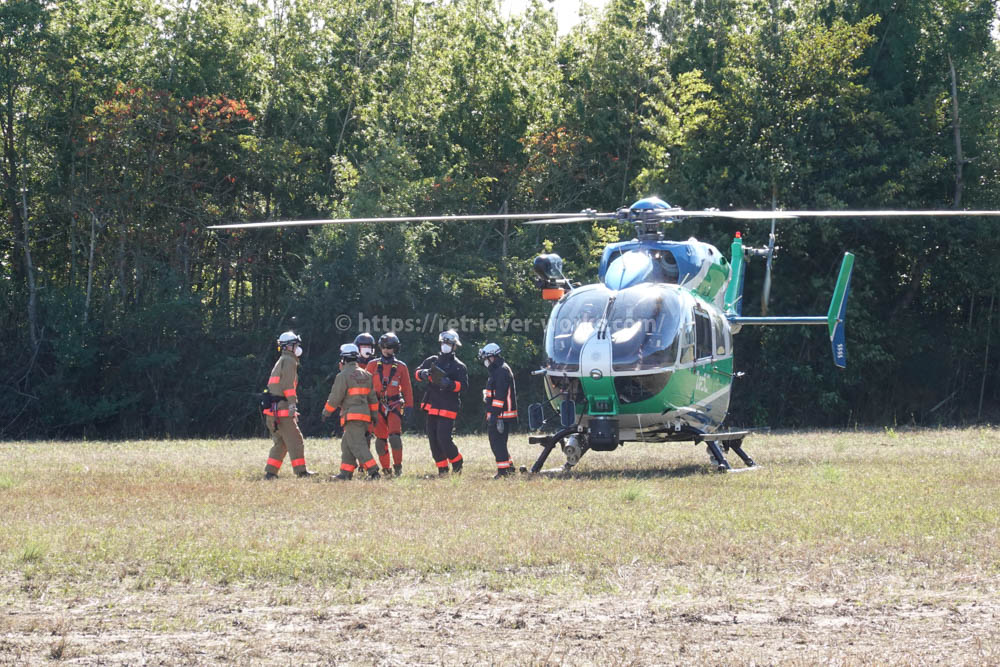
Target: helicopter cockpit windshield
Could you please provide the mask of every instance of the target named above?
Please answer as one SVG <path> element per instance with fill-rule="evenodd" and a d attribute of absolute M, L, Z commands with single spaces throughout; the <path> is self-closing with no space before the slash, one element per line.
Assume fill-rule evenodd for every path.
<path fill-rule="evenodd" d="M 579 370 L 580 351 L 602 319 L 611 293 L 608 289 L 601 285 L 594 285 L 575 290 L 556 307 L 549 322 L 546 337 L 546 352 L 549 359 L 548 367 L 553 370 L 573 372 Z"/>
<path fill-rule="evenodd" d="M 616 371 L 636 371 L 660 369 L 675 364 L 677 358 L 679 333 L 686 314 L 691 308 L 682 308 L 683 295 L 675 289 L 648 283 L 628 288 L 618 293 L 608 318 L 608 327 L 612 334 L 612 368 Z"/>

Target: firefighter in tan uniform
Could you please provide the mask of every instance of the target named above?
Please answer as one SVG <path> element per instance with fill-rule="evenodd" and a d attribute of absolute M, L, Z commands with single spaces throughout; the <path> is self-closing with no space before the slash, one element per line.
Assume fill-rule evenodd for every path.
<path fill-rule="evenodd" d="M 277 345 L 280 355 L 271 372 L 262 406 L 267 426 L 273 441 L 265 468 L 265 479 L 275 479 L 287 452 L 294 472 L 298 477 L 308 477 L 316 474 L 307 470 L 304 455 L 304 440 L 298 426 L 297 387 L 298 357 L 302 355 L 301 338 L 292 331 L 286 331 L 277 338 Z"/>
<path fill-rule="evenodd" d="M 350 480 L 359 464 L 368 474 L 368 480 L 380 479 L 377 462 L 371 454 L 366 435 L 369 427 L 377 416 L 378 404 L 371 374 L 358 366 L 358 347 L 353 344 L 343 344 L 340 349 L 340 371 L 333 384 L 324 409 L 323 420 L 339 409 L 343 433 L 341 445 L 342 455 L 340 471 L 332 480 Z"/>

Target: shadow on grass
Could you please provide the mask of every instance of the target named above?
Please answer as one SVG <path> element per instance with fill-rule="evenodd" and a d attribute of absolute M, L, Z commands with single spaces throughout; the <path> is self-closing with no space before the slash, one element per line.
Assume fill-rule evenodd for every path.
<path fill-rule="evenodd" d="M 712 467 L 707 465 L 689 465 L 667 468 L 642 468 L 575 470 L 567 474 L 558 469 L 550 471 L 542 470 L 541 476 L 569 479 L 592 480 L 615 479 L 660 479 L 683 478 L 696 475 L 717 474 Z"/>

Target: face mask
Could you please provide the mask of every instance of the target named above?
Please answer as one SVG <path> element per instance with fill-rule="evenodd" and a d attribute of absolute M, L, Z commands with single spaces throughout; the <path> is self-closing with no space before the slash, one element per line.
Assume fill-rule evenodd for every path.
<path fill-rule="evenodd" d="M 452 346 L 447 344 L 442 344 L 440 348 L 442 354 L 448 354 L 452 352 Z"/>
<path fill-rule="evenodd" d="M 360 355 L 363 357 L 367 357 L 371 356 L 373 352 L 373 348 L 365 346 L 360 348 Z"/>
<path fill-rule="evenodd" d="M 301 356 L 303 352 L 303 348 L 300 346 L 296 346 L 294 350 L 294 353 L 296 357 L 301 357 Z"/>

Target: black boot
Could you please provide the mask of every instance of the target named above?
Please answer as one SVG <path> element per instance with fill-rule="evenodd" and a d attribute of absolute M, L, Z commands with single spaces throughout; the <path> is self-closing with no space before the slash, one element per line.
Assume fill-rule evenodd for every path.
<path fill-rule="evenodd" d="M 393 467 L 394 476 L 396 477 L 400 477 L 402 473 L 402 465 L 400 464 L 394 464 Z"/>
<path fill-rule="evenodd" d="M 464 460 L 460 459 L 459 461 L 452 463 L 452 472 L 455 474 L 461 474 L 462 469 Z"/>
<path fill-rule="evenodd" d="M 498 468 L 496 474 L 493 478 L 494 480 L 503 479 L 507 478 L 511 476 L 511 468 Z"/>
<path fill-rule="evenodd" d="M 264 480 L 269 481 L 274 480 L 278 478 L 278 476 L 276 473 L 266 472 Z"/>
<path fill-rule="evenodd" d="M 304 470 L 295 473 L 297 477 L 302 478 L 306 478 L 314 476 L 316 473 L 308 470 Z"/>
<path fill-rule="evenodd" d="M 330 477 L 330 481 L 348 481 L 352 479 L 352 473 L 342 470 L 338 474 Z"/>
<path fill-rule="evenodd" d="M 366 481 L 376 481 L 381 479 L 381 476 L 379 472 L 377 467 L 373 467 L 369 473 Z"/>
<path fill-rule="evenodd" d="M 450 473 L 448 467 L 439 467 L 438 470 L 439 477 L 442 476 L 446 476 Z"/>

